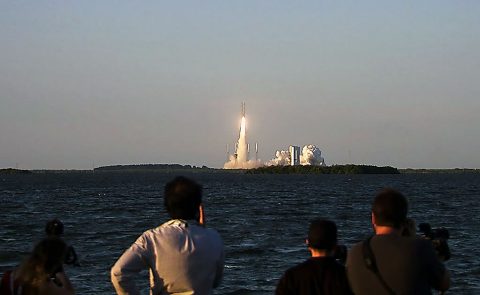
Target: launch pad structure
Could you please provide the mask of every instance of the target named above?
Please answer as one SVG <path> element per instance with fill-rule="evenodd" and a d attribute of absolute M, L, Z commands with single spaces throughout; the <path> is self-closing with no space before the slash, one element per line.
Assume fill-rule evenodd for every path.
<path fill-rule="evenodd" d="M 277 166 L 279 165 L 284 166 L 288 165 L 291 166 L 308 165 L 325 166 L 325 161 L 320 150 L 315 145 L 311 144 L 306 145 L 301 148 L 300 146 L 290 145 L 287 150 L 277 150 L 275 154 L 275 158 L 262 164 L 258 158 L 258 143 L 255 143 L 255 158 L 251 157 L 251 147 L 247 140 L 246 115 L 246 106 L 245 102 L 241 102 L 241 120 L 238 139 L 235 144 L 233 149 L 234 153 L 230 155 L 230 144 L 226 145 L 227 160 L 224 165 L 224 169 L 247 169 L 256 168 L 264 166 Z"/>

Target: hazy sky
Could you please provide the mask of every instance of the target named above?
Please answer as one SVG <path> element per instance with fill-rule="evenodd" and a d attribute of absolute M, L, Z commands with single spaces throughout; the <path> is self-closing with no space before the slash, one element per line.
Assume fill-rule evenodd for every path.
<path fill-rule="evenodd" d="M 321 150 L 328 164 L 363 163 L 401 167 L 480 167 L 480 1 L 244 1 L 0 1 L 0 167 L 41 168 L 91 169 L 93 160 L 96 165 L 139 163 L 176 163 L 222 167 L 225 160 L 225 145 L 234 143 L 238 134 L 241 101 L 246 100 L 248 137 L 250 142 L 259 141 L 261 160 L 271 160 L 276 149 L 285 149 L 290 145 L 316 144 Z"/>

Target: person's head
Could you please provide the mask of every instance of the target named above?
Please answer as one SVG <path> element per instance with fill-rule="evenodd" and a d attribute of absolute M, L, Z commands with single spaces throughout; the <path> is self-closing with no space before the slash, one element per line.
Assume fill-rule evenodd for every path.
<path fill-rule="evenodd" d="M 333 250 L 337 243 L 337 228 L 335 223 L 331 221 L 324 219 L 313 219 L 310 224 L 308 233 L 307 246 L 312 249 L 317 250 L 329 252 Z"/>
<path fill-rule="evenodd" d="M 391 188 L 387 188 L 380 191 L 376 196 L 372 205 L 372 223 L 377 226 L 389 227 L 397 229 L 401 229 L 402 225 L 404 224 L 407 217 L 408 207 L 408 203 L 406 198 L 399 192 Z"/>
<path fill-rule="evenodd" d="M 55 219 L 48 221 L 45 228 L 45 231 L 48 236 L 58 236 L 63 235 L 64 231 L 64 226 L 62 222 L 59 219 L 55 218 Z"/>
<path fill-rule="evenodd" d="M 199 219 L 199 208 L 202 202 L 202 186 L 190 179 L 185 177 L 179 176 L 166 184 L 164 192 L 164 205 L 171 218 L 176 219 Z"/>
<path fill-rule="evenodd" d="M 30 288 L 36 288 L 52 275 L 62 269 L 67 250 L 67 246 L 63 240 L 54 236 L 53 236 L 42 239 L 38 244 L 36 244 L 32 252 L 29 256 L 20 266 L 16 276 L 21 282 Z"/>
<path fill-rule="evenodd" d="M 406 218 L 406 219 L 402 226 L 402 233 L 401 231 L 402 236 L 411 237 L 415 237 L 416 233 L 416 224 L 414 220 L 410 218 Z"/>

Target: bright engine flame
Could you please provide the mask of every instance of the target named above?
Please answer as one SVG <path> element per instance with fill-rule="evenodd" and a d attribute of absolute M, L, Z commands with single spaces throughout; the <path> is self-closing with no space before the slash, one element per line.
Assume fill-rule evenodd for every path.
<path fill-rule="evenodd" d="M 246 133 L 246 118 L 243 116 L 241 120 L 240 135 L 242 136 L 243 134 L 243 137 Z"/>

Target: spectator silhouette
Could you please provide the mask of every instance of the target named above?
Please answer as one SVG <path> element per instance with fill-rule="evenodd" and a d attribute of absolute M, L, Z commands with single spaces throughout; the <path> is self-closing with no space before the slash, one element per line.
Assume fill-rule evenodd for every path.
<path fill-rule="evenodd" d="M 47 237 L 42 240 L 34 247 L 33 251 L 21 264 L 17 269 L 10 271 L 4 273 L 0 287 L 0 294 L 11 295 L 69 295 L 74 294 L 73 288 L 68 278 L 63 270 L 63 264 L 67 251 L 67 246 L 64 241 L 57 237 Z"/>
<path fill-rule="evenodd" d="M 47 223 L 45 227 L 45 231 L 48 237 L 56 237 L 61 238 L 64 234 L 64 226 L 62 222 L 58 219 L 56 218 L 52 220 L 51 220 Z M 67 245 L 67 253 L 65 257 L 65 264 L 79 266 L 78 259 L 78 257 L 72 245 Z"/>
<path fill-rule="evenodd" d="M 350 290 L 344 266 L 337 262 L 333 255 L 334 250 L 337 244 L 337 229 L 335 223 L 331 221 L 323 219 L 316 219 L 311 222 L 308 233 L 306 244 L 311 254 L 310 258 L 304 262 L 287 270 L 279 282 L 276 289 L 276 295 L 331 295 L 335 294 L 342 295 L 348 295 L 352 294 Z"/>

